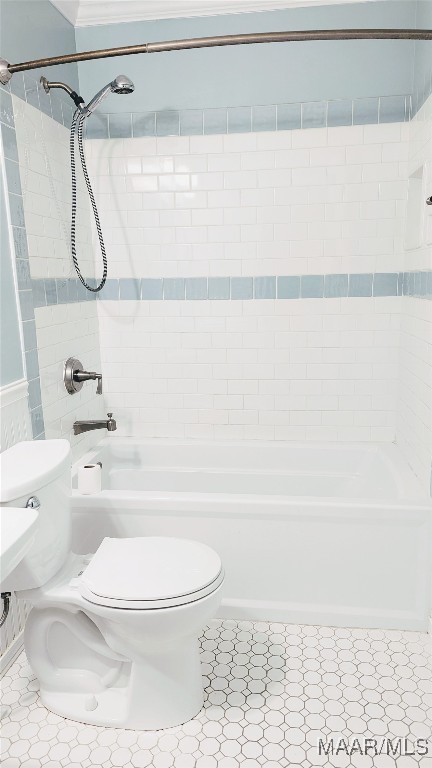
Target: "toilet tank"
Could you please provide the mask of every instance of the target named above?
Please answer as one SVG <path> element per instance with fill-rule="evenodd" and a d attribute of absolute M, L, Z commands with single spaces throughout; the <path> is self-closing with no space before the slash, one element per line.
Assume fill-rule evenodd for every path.
<path fill-rule="evenodd" d="M 71 511 L 71 457 L 69 441 L 62 439 L 57 440 L 23 441 L 0 454 L 0 507 L 25 507 L 29 497 L 36 496 L 39 500 L 40 504 L 35 538 L 31 548 L 15 569 L 1 584 L 1 591 L 17 591 L 41 586 L 47 583 L 61 567 L 70 551 Z"/>

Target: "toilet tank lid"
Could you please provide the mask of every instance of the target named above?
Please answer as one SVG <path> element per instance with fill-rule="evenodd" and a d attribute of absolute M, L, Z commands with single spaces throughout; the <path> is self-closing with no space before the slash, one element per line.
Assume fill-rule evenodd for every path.
<path fill-rule="evenodd" d="M 71 465 L 70 454 L 70 443 L 64 439 L 22 441 L 0 454 L 0 503 L 7 503 L 26 495 L 37 494 L 37 491 L 56 479 Z"/>

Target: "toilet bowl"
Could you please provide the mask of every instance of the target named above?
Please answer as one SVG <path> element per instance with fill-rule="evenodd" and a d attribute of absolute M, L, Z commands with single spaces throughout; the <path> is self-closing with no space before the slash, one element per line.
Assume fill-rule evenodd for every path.
<path fill-rule="evenodd" d="M 201 630 L 219 607 L 224 574 L 220 558 L 210 547 L 195 541 L 165 537 L 146 537 L 130 539 L 104 538 L 96 553 L 84 556 L 70 553 L 69 527 L 64 518 L 71 516 L 66 474 L 70 473 L 68 444 L 60 439 L 41 443 L 19 444 L 0 456 L 2 477 L 8 478 L 8 469 L 36 446 L 45 455 L 38 460 L 44 467 L 40 482 L 33 474 L 31 491 L 28 483 L 23 486 L 25 493 L 18 493 L 16 474 L 14 483 L 2 482 L 1 505 L 22 506 L 27 493 L 37 494 L 41 504 L 38 532 L 33 547 L 2 586 L 2 590 L 14 590 L 32 605 L 25 629 L 24 641 L 28 660 L 39 681 L 41 699 L 47 708 L 62 716 L 90 724 L 147 730 L 165 728 L 183 723 L 196 715 L 204 703 L 198 640 Z M 59 558 L 51 549 L 54 540 L 64 554 Z M 40 562 L 42 550 L 45 563 Z"/>

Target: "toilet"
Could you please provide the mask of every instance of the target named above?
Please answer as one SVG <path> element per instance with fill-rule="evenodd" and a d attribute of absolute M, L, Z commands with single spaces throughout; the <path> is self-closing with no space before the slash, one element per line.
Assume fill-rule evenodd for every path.
<path fill-rule="evenodd" d="M 142 730 L 161 729 L 181 724 L 196 716 L 204 703 L 198 640 L 204 626 L 215 614 L 220 604 L 224 573 L 219 556 L 209 547 L 196 541 L 165 537 L 105 538 L 94 554 L 78 555 L 70 551 L 71 506 L 70 501 L 70 446 L 67 440 L 22 441 L 0 455 L 0 506 L 25 507 L 30 496 L 40 501 L 37 532 L 29 551 L 1 586 L 2 591 L 14 591 L 31 605 L 24 633 L 25 648 L 29 663 L 39 680 L 41 700 L 48 709 L 62 716 L 88 724 Z"/>

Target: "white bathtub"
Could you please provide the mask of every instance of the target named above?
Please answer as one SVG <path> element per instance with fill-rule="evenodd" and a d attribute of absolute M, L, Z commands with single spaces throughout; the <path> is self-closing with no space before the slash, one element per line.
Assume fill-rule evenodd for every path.
<path fill-rule="evenodd" d="M 108 437 L 78 463 L 103 462 L 103 492 L 85 497 L 76 490 L 76 468 L 75 464 L 73 499 L 73 549 L 79 552 L 94 552 L 104 536 L 129 536 L 164 535 L 197 539 L 215 548 L 222 557 L 226 571 L 226 590 L 220 613 L 223 617 L 331 625 L 426 630 L 430 606 L 431 532 L 431 499 L 422 494 L 415 478 L 394 445 L 271 443 L 209 443 Z"/>

